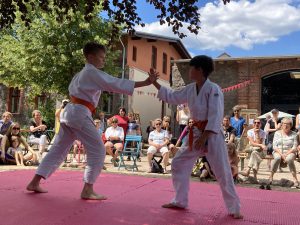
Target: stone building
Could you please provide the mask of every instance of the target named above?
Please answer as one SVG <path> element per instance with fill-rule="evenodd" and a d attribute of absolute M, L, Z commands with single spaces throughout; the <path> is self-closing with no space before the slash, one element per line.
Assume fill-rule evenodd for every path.
<path fill-rule="evenodd" d="M 225 103 L 225 114 L 231 113 L 231 110 L 234 105 L 240 105 L 244 108 L 249 109 L 254 109 L 258 110 L 258 114 L 262 114 L 267 112 L 274 108 L 292 114 L 297 114 L 300 103 L 300 55 L 292 56 L 250 57 L 234 58 L 224 54 L 220 57 L 214 59 L 215 65 L 215 71 L 210 77 L 211 80 L 217 83 L 223 88 L 229 87 L 243 82 L 249 80 L 251 81 L 250 85 L 224 93 Z M 188 65 L 190 60 L 175 60 L 173 68 L 173 88 L 177 88 L 188 83 Z"/>

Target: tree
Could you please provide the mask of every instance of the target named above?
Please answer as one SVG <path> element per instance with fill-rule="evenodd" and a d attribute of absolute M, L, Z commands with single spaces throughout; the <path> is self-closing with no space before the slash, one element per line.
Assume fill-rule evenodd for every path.
<path fill-rule="evenodd" d="M 0 29 L 11 26 L 15 21 L 17 16 L 16 15 L 19 10 L 21 18 L 24 22 L 26 26 L 29 26 L 32 21 L 28 15 L 30 11 L 26 3 L 30 2 L 30 6 L 34 11 L 40 9 L 45 12 L 50 13 L 57 9 L 61 10 L 59 15 L 58 13 L 56 20 L 61 21 L 63 15 L 67 15 L 71 11 L 76 11 L 82 7 L 81 0 L 54 0 L 56 1 L 48 0 L 1 0 L 0 7 Z M 146 0 L 146 2 L 155 7 L 159 13 L 157 16 L 161 24 L 167 23 L 168 25 L 172 27 L 173 32 L 181 38 L 187 35 L 179 31 L 183 24 L 183 22 L 189 23 L 188 29 L 193 33 L 197 34 L 200 27 L 199 25 L 200 21 L 197 4 L 198 0 Z M 128 32 L 134 31 L 134 25 L 140 25 L 145 26 L 137 12 L 136 0 L 126 1 L 128 0 L 84 0 L 84 10 L 85 20 L 88 22 L 95 16 L 92 12 L 97 8 L 99 1 L 104 9 L 117 25 L 124 25 Z M 223 0 L 224 4 L 228 3 L 231 0 Z M 70 19 L 68 16 L 64 19 Z"/>
<path fill-rule="evenodd" d="M 50 93 L 58 93 L 65 96 L 68 92 L 68 85 L 75 73 L 79 72 L 84 64 L 84 59 L 82 53 L 82 47 L 87 41 L 94 40 L 105 45 L 111 42 L 111 33 L 114 32 L 114 37 L 119 37 L 120 33 L 115 32 L 113 24 L 108 21 L 103 21 L 98 15 L 100 7 L 96 5 L 90 13 L 91 17 L 88 23 L 84 18 L 83 12 L 84 7 L 83 3 L 76 11 L 70 10 L 64 15 L 60 9 L 53 5 L 49 12 L 35 6 L 29 4 L 25 6 L 30 9 L 26 15 L 30 21 L 30 29 L 27 28 L 22 20 L 22 13 L 17 13 L 14 24 L 9 28 L 3 29 L 0 34 L 0 54 L 1 58 L 0 65 L 0 81 L 6 85 L 11 86 L 29 89 L 29 93 L 34 96 L 43 92 Z M 110 73 L 116 75 L 120 72 L 120 67 L 116 66 L 116 60 L 121 52 L 117 51 L 109 51 L 107 54 L 106 66 L 104 70 Z M 57 17 L 62 18 L 57 21 Z"/>

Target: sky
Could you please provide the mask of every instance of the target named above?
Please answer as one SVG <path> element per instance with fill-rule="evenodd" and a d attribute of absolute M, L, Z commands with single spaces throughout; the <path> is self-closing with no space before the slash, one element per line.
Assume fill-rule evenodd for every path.
<path fill-rule="evenodd" d="M 222 0 L 209 1 L 207 0 L 199 0 L 197 4 L 199 8 L 201 25 L 198 35 L 192 34 L 186 29 L 187 25 L 186 23 L 182 30 L 187 36 L 181 40 L 191 55 L 205 54 L 213 57 L 217 57 L 225 52 L 233 57 L 266 56 L 275 56 L 300 55 L 300 0 L 233 0 L 228 4 L 224 5 Z M 167 25 L 161 26 L 156 18 L 158 12 L 144 0 L 137 0 L 137 9 L 141 18 L 146 25 L 145 27 L 135 26 L 136 30 L 146 32 L 173 37 L 177 37 Z"/>

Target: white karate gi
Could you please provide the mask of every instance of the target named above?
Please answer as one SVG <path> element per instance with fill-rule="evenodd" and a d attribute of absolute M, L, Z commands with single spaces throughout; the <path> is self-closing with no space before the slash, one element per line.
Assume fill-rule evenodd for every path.
<path fill-rule="evenodd" d="M 105 149 L 101 137 L 94 124 L 90 110 L 85 105 L 69 103 L 61 114 L 60 119 L 61 124 L 59 132 L 53 144 L 48 153 L 38 168 L 36 174 L 40 175 L 46 179 L 58 168 L 66 157 L 75 139 L 76 140 L 80 140 L 85 147 L 87 156 L 87 163 L 84 174 L 84 182 L 91 184 L 93 184 L 96 180 L 103 167 L 105 156 Z M 92 103 L 96 108 L 102 91 L 114 92 L 132 95 L 135 82 L 128 80 L 115 78 L 98 69 L 90 64 L 86 64 L 84 68 L 79 73 L 75 75 L 69 86 L 69 94 L 76 97 Z"/>
<path fill-rule="evenodd" d="M 189 180 L 192 169 L 195 162 L 199 156 L 207 155 L 206 156 L 219 183 L 225 203 L 229 213 L 240 213 L 240 201 L 237 195 L 234 184 L 229 163 L 227 150 L 225 144 L 221 123 L 223 118 L 224 106 L 224 101 L 223 94 L 219 86 L 207 79 L 197 96 L 196 83 L 192 83 L 180 90 L 175 91 L 162 87 L 160 89 L 158 93 L 158 98 L 169 103 L 178 105 L 187 103 L 191 114 L 191 118 L 195 121 L 201 121 L 208 120 L 205 130 L 211 131 L 214 133 L 208 138 L 207 145 L 207 153 L 204 153 L 203 149 L 195 149 L 194 144 L 201 134 L 201 133 L 195 126 L 193 129 L 194 142 L 192 151 L 191 152 L 188 146 L 188 141 L 180 148 L 172 162 L 172 173 L 173 185 L 176 192 L 175 198 L 172 201 L 173 204 L 183 208 L 187 207 L 188 203 Z"/>

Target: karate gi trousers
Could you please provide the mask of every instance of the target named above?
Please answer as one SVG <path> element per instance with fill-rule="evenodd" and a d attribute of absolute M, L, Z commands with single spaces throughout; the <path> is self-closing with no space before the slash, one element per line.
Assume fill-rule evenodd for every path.
<path fill-rule="evenodd" d="M 73 144 L 74 140 L 80 140 L 86 149 L 87 160 L 87 164 L 85 168 L 83 182 L 90 184 L 94 184 L 103 167 L 106 153 L 105 148 L 99 133 L 94 124 L 90 112 L 85 106 L 69 103 L 65 109 L 61 116 L 61 123 L 58 135 L 56 137 L 53 144 L 49 150 L 49 152 L 42 161 L 38 168 L 36 173 L 46 179 L 60 166 L 67 156 Z"/>
<path fill-rule="evenodd" d="M 188 197 L 190 177 L 193 166 L 196 160 L 201 156 L 206 155 L 212 170 L 217 179 L 219 183 L 225 204 L 229 213 L 233 213 L 232 214 L 240 212 L 240 201 L 235 189 L 228 157 L 228 153 L 225 145 L 224 138 L 221 130 L 218 134 L 213 134 L 208 138 L 207 149 L 207 153 L 204 153 L 203 149 L 197 151 L 194 147 L 191 152 L 188 146 L 184 146 L 180 148 L 172 162 L 172 175 L 173 185 L 176 193 L 175 197 L 171 202 L 176 205 L 185 209 L 188 205 Z M 194 142 L 199 136 L 199 132 L 197 128 L 194 128 Z"/>

